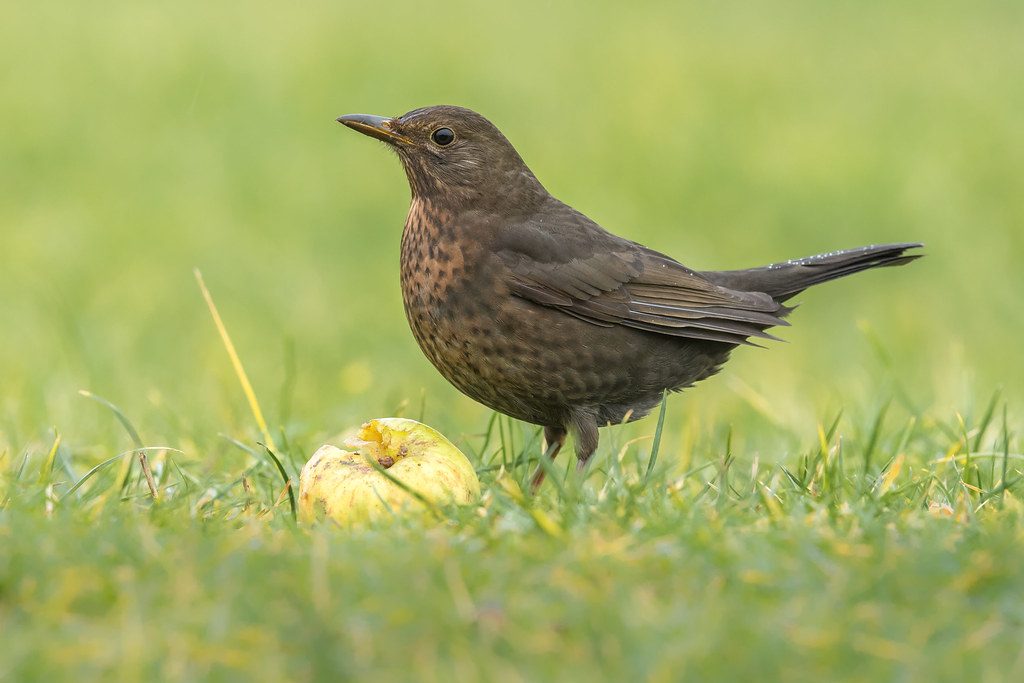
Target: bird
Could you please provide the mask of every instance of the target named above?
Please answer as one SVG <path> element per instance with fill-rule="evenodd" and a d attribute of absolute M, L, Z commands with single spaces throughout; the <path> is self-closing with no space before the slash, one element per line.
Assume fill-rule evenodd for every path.
<path fill-rule="evenodd" d="M 335 119 L 344 126 L 383 142 L 398 155 L 412 194 L 400 246 L 400 281 L 405 314 L 413 334 L 425 356 L 448 381 L 467 396 L 500 413 L 544 428 L 544 458 L 554 459 L 572 433 L 578 467 L 583 470 L 599 444 L 599 428 L 640 419 L 661 403 L 668 392 L 678 392 L 718 372 L 734 348 L 776 338 L 766 330 L 790 324 L 784 319 L 794 309 L 785 303 L 808 287 L 876 267 L 901 265 L 919 257 L 920 243 L 880 244 L 822 254 L 745 270 L 697 271 L 664 254 L 610 232 L 588 217 L 550 194 L 501 131 L 482 115 L 460 106 L 440 105 L 415 109 L 397 117 L 348 113 Z M 541 466 L 532 477 L 534 491 L 540 486 L 547 468 Z"/>

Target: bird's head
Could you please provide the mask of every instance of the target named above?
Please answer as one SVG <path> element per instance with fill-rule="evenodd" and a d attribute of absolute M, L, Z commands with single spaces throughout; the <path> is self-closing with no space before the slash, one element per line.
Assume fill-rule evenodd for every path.
<path fill-rule="evenodd" d="M 533 201 L 547 194 L 506 137 L 486 118 L 468 109 L 445 105 L 417 109 L 395 118 L 358 114 L 339 116 L 337 121 L 354 130 L 383 141 L 395 150 L 402 162 L 414 197 L 436 198 L 448 202 L 471 203 L 480 198 L 497 198 L 518 203 Z"/>

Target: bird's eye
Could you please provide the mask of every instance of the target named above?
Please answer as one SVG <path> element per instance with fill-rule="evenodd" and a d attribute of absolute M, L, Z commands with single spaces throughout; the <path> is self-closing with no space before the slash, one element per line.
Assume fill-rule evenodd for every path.
<path fill-rule="evenodd" d="M 431 134 L 431 138 L 434 143 L 440 146 L 445 146 L 454 141 L 455 135 L 451 128 L 443 127 L 436 130 Z"/>

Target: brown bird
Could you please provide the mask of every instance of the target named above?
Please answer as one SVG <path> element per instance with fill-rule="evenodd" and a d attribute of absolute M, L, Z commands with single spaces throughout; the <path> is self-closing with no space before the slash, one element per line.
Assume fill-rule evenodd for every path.
<path fill-rule="evenodd" d="M 338 117 L 339 123 L 389 144 L 402 161 L 413 195 L 401 242 L 401 285 L 406 315 L 417 342 L 429 360 L 460 391 L 496 411 L 543 427 L 548 452 L 553 459 L 572 430 L 581 468 L 598 446 L 598 427 L 641 418 L 662 400 L 665 390 L 679 391 L 717 372 L 734 348 L 755 339 L 775 339 L 764 330 L 787 323 L 785 301 L 811 286 L 874 267 L 903 264 L 918 256 L 904 253 L 917 243 L 888 244 L 828 253 L 747 270 L 696 272 L 666 255 L 613 234 L 547 192 L 505 136 L 485 117 L 462 107 L 437 106 L 418 109 L 396 118 L 355 114 Z M 534 485 L 540 484 L 544 470 L 539 468 Z"/>

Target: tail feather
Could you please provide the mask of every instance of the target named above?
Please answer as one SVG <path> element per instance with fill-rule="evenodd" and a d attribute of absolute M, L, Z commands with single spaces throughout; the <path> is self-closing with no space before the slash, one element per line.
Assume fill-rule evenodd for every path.
<path fill-rule="evenodd" d="M 905 254 L 907 250 L 922 247 L 920 243 L 900 243 L 898 244 L 874 245 L 853 249 L 827 253 L 751 269 L 741 270 L 704 272 L 703 275 L 716 284 L 736 290 L 765 292 L 781 303 L 812 286 L 871 268 L 901 265 L 920 258 L 921 254 Z"/>

